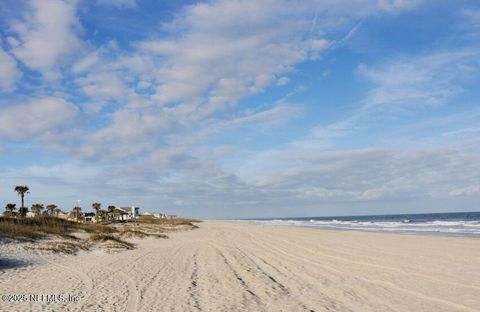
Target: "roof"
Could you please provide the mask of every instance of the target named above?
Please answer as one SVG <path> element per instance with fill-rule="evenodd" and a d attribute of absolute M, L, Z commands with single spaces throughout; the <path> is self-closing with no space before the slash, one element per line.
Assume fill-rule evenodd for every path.
<path fill-rule="evenodd" d="M 126 211 L 125 209 L 119 207 L 115 207 L 113 211 L 108 213 L 115 213 L 126 214 L 130 214 L 130 211 Z"/>
<path fill-rule="evenodd" d="M 132 207 L 136 210 L 137 210 L 140 208 L 136 206 L 129 206 L 125 207 L 117 207 L 123 209 L 127 211 L 131 211 Z"/>

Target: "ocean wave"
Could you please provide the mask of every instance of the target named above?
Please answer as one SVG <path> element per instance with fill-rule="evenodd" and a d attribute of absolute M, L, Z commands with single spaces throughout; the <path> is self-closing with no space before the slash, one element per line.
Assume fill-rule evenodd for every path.
<path fill-rule="evenodd" d="M 417 222 L 407 219 L 399 221 L 372 221 L 350 220 L 339 220 L 335 219 L 329 220 L 317 220 L 313 219 L 307 220 L 295 220 L 275 219 L 273 220 L 249 220 L 246 222 L 251 222 L 269 225 L 286 226 L 312 227 L 338 229 L 383 232 L 420 233 L 442 234 L 469 235 L 480 236 L 480 221 L 466 221 L 462 220 L 454 221 L 437 220 L 421 222 Z"/>

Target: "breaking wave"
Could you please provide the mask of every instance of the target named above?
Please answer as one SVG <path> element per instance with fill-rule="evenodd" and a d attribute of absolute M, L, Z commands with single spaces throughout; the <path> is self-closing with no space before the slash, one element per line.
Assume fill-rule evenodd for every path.
<path fill-rule="evenodd" d="M 341 217 L 333 217 L 329 219 L 325 217 L 313 218 L 271 219 L 243 220 L 237 220 L 244 222 L 250 222 L 269 225 L 282 226 L 292 226 L 352 230 L 382 232 L 419 233 L 428 234 L 462 235 L 473 236 L 480 236 L 480 213 L 452 213 L 450 214 L 433 214 L 411 215 L 375 216 Z M 461 220 L 462 216 L 464 220 Z"/>

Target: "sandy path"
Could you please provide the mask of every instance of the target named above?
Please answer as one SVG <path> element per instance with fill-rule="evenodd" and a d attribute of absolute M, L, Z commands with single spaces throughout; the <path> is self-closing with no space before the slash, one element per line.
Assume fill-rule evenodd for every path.
<path fill-rule="evenodd" d="M 33 310 L 60 311 L 480 311 L 480 240 L 468 238 L 430 237 L 333 231 L 215 222 L 204 222 L 197 230 L 171 234 L 171 239 L 149 239 L 137 242 L 138 249 L 108 255 L 101 251 L 87 252 L 75 256 L 14 254 L 33 265 L 13 267 L 0 273 L 0 294 L 77 294 L 80 298 L 79 302 L 24 302 L 20 303 L 0 302 L 0 311 L 29 311 Z"/>

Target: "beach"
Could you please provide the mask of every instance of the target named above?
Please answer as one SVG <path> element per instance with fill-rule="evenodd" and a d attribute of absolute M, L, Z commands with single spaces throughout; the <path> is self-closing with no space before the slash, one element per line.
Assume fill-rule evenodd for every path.
<path fill-rule="evenodd" d="M 274 311 L 480 311 L 480 242 L 479 238 L 409 235 L 314 229 L 233 222 L 204 221 L 194 230 L 171 233 L 168 239 L 134 239 L 135 249 L 110 254 L 102 250 L 83 251 L 76 255 L 33 253 L 22 249 L 20 244 L 0 244 L 1 269 L 0 274 L 0 295 L 56 295 L 71 296 L 76 300 L 4 301 L 0 303 L 0 311 Z"/>

